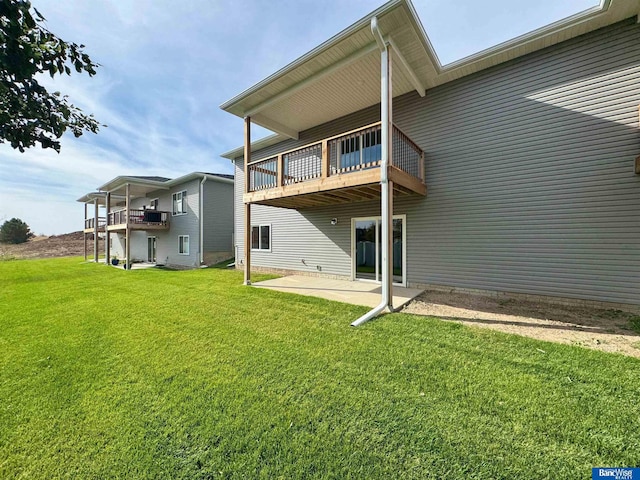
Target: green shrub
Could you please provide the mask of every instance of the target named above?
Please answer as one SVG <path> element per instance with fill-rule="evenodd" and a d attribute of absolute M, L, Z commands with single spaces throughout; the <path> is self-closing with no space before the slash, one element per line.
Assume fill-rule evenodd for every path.
<path fill-rule="evenodd" d="M 18 244 L 27 242 L 30 238 L 34 237 L 34 235 L 27 224 L 18 218 L 12 218 L 12 219 L 4 222 L 0 228 L 0 243 Z"/>

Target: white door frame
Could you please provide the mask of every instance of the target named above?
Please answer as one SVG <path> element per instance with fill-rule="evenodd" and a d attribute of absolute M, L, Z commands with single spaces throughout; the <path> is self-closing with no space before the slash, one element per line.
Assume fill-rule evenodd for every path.
<path fill-rule="evenodd" d="M 381 216 L 369 216 L 365 217 L 352 217 L 351 220 L 350 240 L 351 246 L 351 280 L 376 283 L 381 283 L 380 281 L 374 280 L 360 279 L 356 278 L 356 253 L 355 230 L 355 225 L 357 221 L 362 221 L 373 220 L 377 221 L 376 226 L 376 251 L 375 255 L 376 261 L 376 276 L 377 278 L 379 269 L 378 262 L 378 255 L 379 243 L 378 226 L 381 220 Z M 399 215 L 393 215 L 393 220 L 400 219 L 402 220 L 402 241 L 403 245 L 402 252 L 402 269 L 403 277 L 401 283 L 394 282 L 393 285 L 406 287 L 407 283 L 406 257 L 407 247 L 406 239 L 407 223 L 406 214 L 401 214 Z"/>

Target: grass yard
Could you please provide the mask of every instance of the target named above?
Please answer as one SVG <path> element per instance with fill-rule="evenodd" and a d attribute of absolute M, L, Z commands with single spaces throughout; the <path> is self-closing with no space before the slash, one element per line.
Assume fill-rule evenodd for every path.
<path fill-rule="evenodd" d="M 594 466 L 640 466 L 640 360 L 472 328 L 423 317 L 394 314 L 356 329 L 349 326 L 366 308 L 241 286 L 241 272 L 212 269 L 178 272 L 163 270 L 122 271 L 73 259 L 0 261 L 0 478 L 343 478 L 588 479 Z"/>

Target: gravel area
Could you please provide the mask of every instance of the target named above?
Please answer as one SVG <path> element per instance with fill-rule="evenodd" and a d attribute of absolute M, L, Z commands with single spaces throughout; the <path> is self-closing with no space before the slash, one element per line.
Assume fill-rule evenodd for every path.
<path fill-rule="evenodd" d="M 575 306 L 457 293 L 452 293 L 427 290 L 402 309 L 402 312 L 436 317 L 446 320 L 455 321 L 471 326 L 494 329 L 502 332 L 521 335 L 547 341 L 578 345 L 589 348 L 610 352 L 615 352 L 640 358 L 640 332 L 634 330 L 632 323 L 640 327 L 640 314 L 610 309 L 598 309 L 581 306 Z"/>

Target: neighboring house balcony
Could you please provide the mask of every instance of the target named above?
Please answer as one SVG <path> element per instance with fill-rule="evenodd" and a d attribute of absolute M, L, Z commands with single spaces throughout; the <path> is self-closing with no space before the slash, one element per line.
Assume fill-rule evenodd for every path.
<path fill-rule="evenodd" d="M 84 233 L 93 233 L 96 228 L 96 218 L 86 218 L 84 222 Z M 97 229 L 100 231 L 104 231 L 104 227 L 106 223 L 106 217 L 98 217 L 97 222 Z"/>
<path fill-rule="evenodd" d="M 169 222 L 170 212 L 147 209 L 129 209 L 129 215 L 127 220 L 127 209 L 114 210 L 108 214 L 108 219 L 107 230 L 111 231 L 126 230 L 127 227 L 132 230 L 169 230 Z"/>
<path fill-rule="evenodd" d="M 381 121 L 362 128 L 344 133 L 265 159 L 249 163 L 247 167 L 247 191 L 243 198 L 244 202 L 296 209 L 324 205 L 356 202 L 380 198 Z M 395 195 L 426 195 L 426 187 L 424 179 L 424 153 L 412 140 L 394 125 L 392 139 L 392 156 L 388 171 L 388 179 L 393 182 Z"/>

